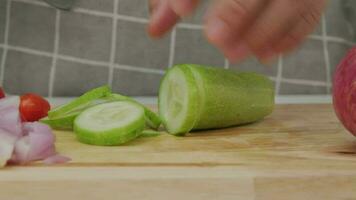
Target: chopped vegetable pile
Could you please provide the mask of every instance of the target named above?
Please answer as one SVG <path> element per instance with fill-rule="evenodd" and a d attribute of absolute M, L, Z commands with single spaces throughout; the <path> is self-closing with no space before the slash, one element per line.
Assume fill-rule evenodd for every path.
<path fill-rule="evenodd" d="M 48 102 L 41 97 L 33 94 L 29 94 L 19 97 L 6 97 L 3 94 L 0 100 L 0 167 L 3 167 L 7 164 L 26 164 L 34 161 L 43 160 L 44 163 L 49 164 L 68 162 L 70 159 L 57 153 L 55 149 L 55 137 L 50 128 L 46 125 L 35 121 L 46 115 L 49 108 Z"/>
<path fill-rule="evenodd" d="M 130 97 L 119 94 L 113 93 L 107 85 L 93 89 L 70 102 L 50 110 L 50 104 L 43 98 L 34 94 L 27 94 L 20 97 L 5 97 L 4 91 L 0 90 L 0 137 L 0 167 L 8 163 L 23 164 L 42 159 L 44 163 L 60 163 L 69 161 L 69 159 L 56 153 L 54 144 L 55 138 L 51 130 L 47 125 L 55 129 L 68 130 L 73 130 L 79 141 L 87 144 L 104 146 L 119 145 L 129 142 L 139 137 L 151 137 L 161 135 L 158 130 L 162 122 L 169 133 L 176 135 L 183 135 L 193 130 L 221 128 L 254 122 L 263 118 L 272 112 L 274 105 L 274 91 L 273 86 L 269 79 L 256 73 L 240 73 L 227 70 L 195 65 L 177 65 L 169 70 L 161 83 L 159 95 L 159 115 Z"/>

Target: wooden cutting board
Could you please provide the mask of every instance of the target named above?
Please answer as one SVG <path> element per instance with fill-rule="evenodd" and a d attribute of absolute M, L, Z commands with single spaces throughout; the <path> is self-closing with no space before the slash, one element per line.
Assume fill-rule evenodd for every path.
<path fill-rule="evenodd" d="M 82 144 L 77 142 L 72 132 L 56 132 L 57 138 L 56 146 L 59 152 L 72 158 L 71 162 L 63 165 L 45 166 L 40 163 L 21 167 L 9 167 L 0 171 L 0 199 L 8 200 L 29 199 L 164 199 L 269 199 L 277 200 L 294 199 L 356 199 L 356 137 L 351 136 L 338 122 L 330 105 L 279 105 L 273 114 L 262 121 L 250 125 L 220 130 L 198 132 L 184 137 L 176 137 L 166 134 L 156 137 L 138 139 L 124 146 L 112 147 L 99 147 Z"/>

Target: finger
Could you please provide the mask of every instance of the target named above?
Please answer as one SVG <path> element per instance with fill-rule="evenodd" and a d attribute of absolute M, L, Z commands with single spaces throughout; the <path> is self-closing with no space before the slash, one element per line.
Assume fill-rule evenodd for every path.
<path fill-rule="evenodd" d="M 291 0 L 275 0 L 256 22 L 254 26 L 245 36 L 250 48 L 257 56 L 261 60 L 269 60 L 284 52 L 275 49 L 276 44 L 280 42 L 281 39 L 287 37 L 291 32 L 291 30 L 295 30 L 289 38 L 292 39 L 294 44 L 290 44 L 293 46 L 303 41 L 304 37 L 311 32 L 318 22 L 320 18 L 323 3 L 319 0 L 312 1 L 304 0 L 297 1 Z M 301 26 L 302 27 L 294 28 L 297 26 Z"/>
<path fill-rule="evenodd" d="M 291 30 L 297 24 L 300 19 L 296 10 L 297 5 L 299 1 L 279 0 L 275 0 L 268 5 L 264 11 L 255 22 L 243 36 L 249 47 L 252 52 L 260 59 L 276 56 L 277 52 L 274 51 L 273 46 Z"/>
<path fill-rule="evenodd" d="M 316 26 L 319 22 L 321 14 L 321 8 L 320 12 L 309 12 L 302 14 L 301 20 L 298 23 L 295 27 L 291 30 L 279 41 L 275 44 L 273 48 L 276 52 L 280 54 L 283 53 L 287 53 L 293 50 L 301 44 L 302 42 L 307 36 L 308 35 L 313 32 Z"/>
<path fill-rule="evenodd" d="M 277 42 L 273 48 L 276 53 L 278 54 L 287 53 L 293 50 L 299 46 L 305 39 L 314 29 L 308 24 L 304 21 L 301 21 L 298 25 L 289 32 L 288 32 L 284 38 L 282 38 L 278 43 Z"/>
<path fill-rule="evenodd" d="M 161 0 L 149 0 L 149 13 L 152 14 L 156 9 L 160 1 Z"/>
<path fill-rule="evenodd" d="M 169 0 L 171 7 L 175 12 L 176 13 L 181 17 L 191 14 L 194 11 L 198 4 L 199 0 Z"/>
<path fill-rule="evenodd" d="M 169 3 L 167 0 L 161 0 L 159 1 L 155 1 L 152 8 L 152 12 L 150 20 L 148 27 L 148 33 L 153 37 L 160 37 L 162 36 L 171 29 L 176 24 L 179 19 L 178 15 L 170 8 Z"/>
<path fill-rule="evenodd" d="M 232 63 L 240 62 L 241 61 L 245 59 L 251 55 L 251 51 L 247 44 L 243 41 L 238 41 L 233 44 L 222 48 L 222 51 L 227 59 Z"/>
<path fill-rule="evenodd" d="M 229 52 L 228 49 L 231 49 L 232 44 L 237 43 L 237 41 L 241 41 L 241 37 L 243 34 L 247 26 L 255 21 L 260 12 L 268 1 L 266 0 L 217 0 L 212 6 L 208 12 L 206 17 L 205 32 L 206 36 L 210 42 L 219 48 L 224 52 Z"/>

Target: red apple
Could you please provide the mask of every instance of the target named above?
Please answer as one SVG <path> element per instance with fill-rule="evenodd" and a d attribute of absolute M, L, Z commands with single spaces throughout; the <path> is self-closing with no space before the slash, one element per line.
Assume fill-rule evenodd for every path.
<path fill-rule="evenodd" d="M 341 62 L 338 66 L 334 75 L 333 86 L 333 103 L 335 111 L 339 119 L 343 124 L 352 134 L 356 136 L 356 47 L 354 47 L 346 56 Z"/>

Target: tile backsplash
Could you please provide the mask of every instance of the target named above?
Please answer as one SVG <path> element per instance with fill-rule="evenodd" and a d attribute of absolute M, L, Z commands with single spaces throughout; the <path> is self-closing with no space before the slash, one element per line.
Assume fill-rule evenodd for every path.
<path fill-rule="evenodd" d="M 195 63 L 246 71 L 253 71 L 265 74 L 275 82 L 277 94 L 326 94 L 330 93 L 332 73 L 342 57 L 356 42 L 356 26 L 355 22 L 356 0 L 330 0 L 329 5 L 320 25 L 299 49 L 269 65 L 265 66 L 253 58 L 238 64 L 230 64 L 217 49 L 208 43 L 203 36 L 201 23 L 203 14 L 208 6 L 208 0 L 201 0 L 202 4 L 197 13 L 181 22 L 174 30 L 161 40 L 154 40 L 148 37 L 145 31 L 148 20 L 147 0 L 76 0 L 74 7 L 71 11 L 56 10 L 42 0 L 0 0 L 0 83 L 8 93 L 17 94 L 28 92 L 34 92 L 47 96 L 77 96 L 91 88 L 106 84 L 111 85 L 114 91 L 129 95 L 140 96 L 150 96 L 157 95 L 160 80 L 168 67 L 175 64 L 184 63 Z"/>

